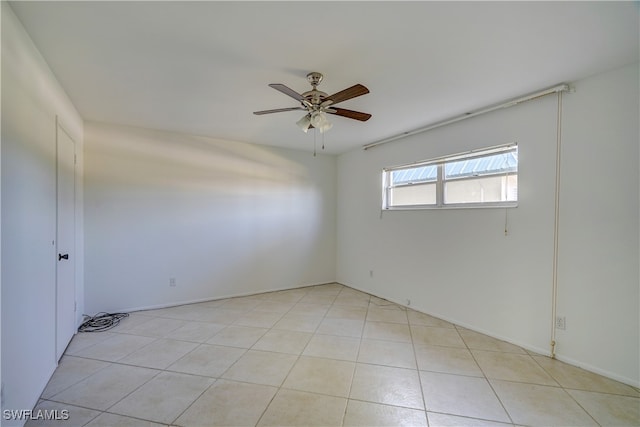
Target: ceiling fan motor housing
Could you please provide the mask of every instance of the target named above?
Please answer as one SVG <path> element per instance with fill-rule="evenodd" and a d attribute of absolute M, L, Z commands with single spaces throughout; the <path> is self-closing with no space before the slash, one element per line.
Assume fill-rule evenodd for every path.
<path fill-rule="evenodd" d="M 320 108 L 323 101 L 328 95 L 327 93 L 313 89 L 315 90 L 308 91 L 303 93 L 302 96 L 310 103 L 312 107 Z M 307 107 L 306 106 L 303 101 L 303 106 Z"/>
<path fill-rule="evenodd" d="M 307 74 L 307 79 L 310 84 L 315 88 L 322 81 L 323 77 L 322 73 L 316 72 L 311 72 Z"/>
<path fill-rule="evenodd" d="M 310 72 L 307 76 L 307 80 L 313 87 L 312 91 L 308 91 L 301 94 L 311 105 L 311 108 L 303 102 L 302 104 L 307 108 L 310 108 L 310 111 L 319 109 L 320 105 L 323 101 L 328 95 L 327 93 L 317 90 L 317 85 L 322 81 L 323 77 L 322 73 L 316 72 Z"/>

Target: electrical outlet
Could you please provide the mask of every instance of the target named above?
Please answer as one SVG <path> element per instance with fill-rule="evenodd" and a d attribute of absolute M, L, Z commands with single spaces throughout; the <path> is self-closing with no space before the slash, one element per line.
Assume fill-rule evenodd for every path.
<path fill-rule="evenodd" d="M 374 273 L 373 270 L 370 270 L 369 273 L 370 277 L 372 278 Z"/>
<path fill-rule="evenodd" d="M 562 330 L 566 330 L 566 317 L 562 316 L 556 316 L 556 319 L 555 324 L 556 328 Z"/>
<path fill-rule="evenodd" d="M 170 278 L 169 281 L 169 286 L 171 287 L 175 287 L 176 285 L 176 278 Z"/>

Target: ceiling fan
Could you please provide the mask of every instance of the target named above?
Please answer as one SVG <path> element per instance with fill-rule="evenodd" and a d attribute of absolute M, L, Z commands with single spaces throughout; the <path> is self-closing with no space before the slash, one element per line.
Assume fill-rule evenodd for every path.
<path fill-rule="evenodd" d="M 305 133 L 311 128 L 317 128 L 322 134 L 333 126 L 328 120 L 326 115 L 331 114 L 361 121 L 367 121 L 371 116 L 371 114 L 355 111 L 334 107 L 335 104 L 369 93 L 369 90 L 361 84 L 357 84 L 334 94 L 330 95 L 317 89 L 317 87 L 323 79 L 323 75 L 318 72 L 312 72 L 307 75 L 307 80 L 312 86 L 312 90 L 300 94 L 283 84 L 269 84 L 269 86 L 291 97 L 300 102 L 300 106 L 294 107 L 257 111 L 253 114 L 261 115 L 280 112 L 300 110 L 305 110 L 308 112 L 296 123 Z"/>

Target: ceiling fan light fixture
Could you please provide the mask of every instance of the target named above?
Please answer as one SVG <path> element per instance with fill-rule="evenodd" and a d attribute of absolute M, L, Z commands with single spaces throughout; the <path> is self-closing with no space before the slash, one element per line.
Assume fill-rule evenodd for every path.
<path fill-rule="evenodd" d="M 326 120 L 326 124 L 325 124 L 320 128 L 320 132 L 323 133 L 329 130 L 333 127 L 333 124 L 327 121 Z"/>
<path fill-rule="evenodd" d="M 305 114 L 301 119 L 296 122 L 297 126 L 304 132 L 307 133 L 307 132 L 311 125 L 311 121 L 310 114 Z"/>
<path fill-rule="evenodd" d="M 323 133 L 329 130 L 333 127 L 333 124 L 328 121 L 327 117 L 325 112 L 321 111 L 315 111 L 311 113 L 310 120 L 311 124 L 316 128 L 322 133 Z"/>

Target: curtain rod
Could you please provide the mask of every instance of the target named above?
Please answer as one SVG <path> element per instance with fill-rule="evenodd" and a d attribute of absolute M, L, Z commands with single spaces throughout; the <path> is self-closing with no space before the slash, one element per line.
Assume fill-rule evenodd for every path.
<path fill-rule="evenodd" d="M 505 101 L 499 104 L 492 105 L 476 111 L 441 121 L 416 129 L 409 131 L 371 143 L 363 145 L 363 149 L 365 150 L 403 138 L 409 136 L 424 132 L 443 126 L 448 125 L 466 119 L 494 111 L 499 109 L 511 107 L 527 101 L 533 100 L 551 94 L 561 92 L 570 91 L 569 85 L 564 83 L 543 90 Z"/>

